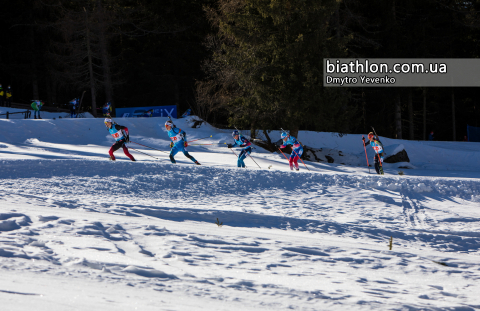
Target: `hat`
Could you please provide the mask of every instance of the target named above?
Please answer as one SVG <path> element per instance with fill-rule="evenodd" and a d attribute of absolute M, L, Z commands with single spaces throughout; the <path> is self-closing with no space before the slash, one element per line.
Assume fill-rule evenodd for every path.
<path fill-rule="evenodd" d="M 111 124 L 112 122 L 113 121 L 109 118 L 106 118 L 104 121 L 104 123 L 110 122 Z"/>
<path fill-rule="evenodd" d="M 174 127 L 174 125 L 172 121 L 169 120 L 165 122 L 165 128 L 167 126 Z"/>
<path fill-rule="evenodd" d="M 232 137 L 234 137 L 238 135 L 239 135 L 239 131 L 238 130 L 234 130 L 232 133 Z"/>
<path fill-rule="evenodd" d="M 282 131 L 281 136 L 282 139 L 287 137 L 289 134 L 287 132 L 283 132 Z"/>

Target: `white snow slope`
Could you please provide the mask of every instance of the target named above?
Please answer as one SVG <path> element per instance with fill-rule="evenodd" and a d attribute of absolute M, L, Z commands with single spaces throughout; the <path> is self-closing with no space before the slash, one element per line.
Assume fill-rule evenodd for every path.
<path fill-rule="evenodd" d="M 117 162 L 109 162 L 107 152 L 113 141 L 101 119 L 0 120 L 0 310 L 281 310 L 472 310 L 480 308 L 480 143 L 417 142 L 384 140 L 385 144 L 404 144 L 416 169 L 404 170 L 405 176 L 399 176 L 395 164 L 386 165 L 385 176 L 369 174 L 367 168 L 335 164 L 305 162 L 311 171 L 291 172 L 284 157 L 257 148 L 252 155 L 262 169 L 246 158 L 247 169 L 237 169 L 235 155 L 223 144 L 232 142 L 230 131 L 216 129 L 205 123 L 198 129 L 189 128 L 189 120 L 176 120 L 178 127 L 186 130 L 189 140 L 210 137 L 191 144 L 221 142 L 217 145 L 191 146 L 188 150 L 203 166 L 196 166 L 181 154 L 176 155 L 177 164 L 170 164 L 167 154 L 132 143 L 128 146 L 152 155 L 155 159 L 129 149 L 138 161 L 130 163 L 121 150 L 116 152 Z M 168 152 L 168 139 L 164 126 L 165 118 L 147 119 L 117 119 L 119 123 L 129 127 L 132 141 Z M 361 135 L 333 136 L 329 133 L 302 133 L 299 138 L 305 144 L 317 147 L 346 148 L 345 152 L 362 154 Z M 216 226 L 217 218 L 224 226 Z M 390 236 L 393 248 L 389 251 Z"/>

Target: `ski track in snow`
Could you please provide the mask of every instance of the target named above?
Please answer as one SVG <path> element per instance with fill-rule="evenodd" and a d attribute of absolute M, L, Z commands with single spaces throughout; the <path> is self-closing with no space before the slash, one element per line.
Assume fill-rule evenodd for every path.
<path fill-rule="evenodd" d="M 473 304 L 465 289 L 456 288 L 446 291 L 436 283 L 443 278 L 460 278 L 464 287 L 475 286 L 480 276 L 478 218 L 461 218 L 454 207 L 460 205 L 478 206 L 479 181 L 473 180 L 453 180 L 323 174 L 319 173 L 286 174 L 280 171 L 240 171 L 222 168 L 165 165 L 166 164 L 68 160 L 46 161 L 25 160 L 4 162 L 2 167 L 5 178 L 1 179 L 0 247 L 1 269 L 94 278 L 105 282 L 169 292 L 185 292 L 189 295 L 232 301 L 239 295 L 251 305 L 258 307 L 314 310 L 320 305 L 327 309 L 346 304 L 359 309 L 380 307 L 380 301 L 386 301 L 394 308 L 428 308 L 430 301 L 442 302 L 445 306 Z M 314 235 L 303 238 L 275 238 L 279 232 L 309 233 Z M 427 275 L 425 284 L 409 280 L 408 275 L 419 271 Z M 350 247 L 337 247 L 328 237 L 344 239 Z M 45 178 L 28 177 L 40 164 Z M 107 165 L 100 175 L 86 168 Z M 208 224 L 208 230 L 203 226 L 200 234 L 190 226 L 196 224 Z M 393 251 L 386 251 L 389 236 L 393 236 Z M 474 255 L 475 260 L 463 260 L 459 253 Z M 410 295 L 415 303 L 406 304 L 401 301 Z M 216 217 L 225 224 L 221 229 L 214 224 Z M 422 249 L 429 249 L 429 257 L 422 256 Z M 16 206 L 26 205 L 21 213 Z M 27 266 L 24 261 L 35 261 Z"/>
<path fill-rule="evenodd" d="M 473 173 L 464 174 L 471 178 L 458 178 L 365 174 L 365 168 L 306 163 L 313 171 L 290 172 L 285 164 L 278 170 L 280 156 L 257 152 L 254 156 L 262 166 L 275 165 L 274 169 L 240 169 L 224 164 L 232 162 L 231 157 L 224 161 L 225 153 L 211 153 L 212 161 L 196 167 L 180 156 L 178 165 L 172 165 L 165 160 L 132 162 L 124 161 L 121 152 L 117 163 L 96 158 L 107 147 L 65 145 L 64 139 L 47 137 L 49 146 L 24 134 L 17 145 L 11 136 L 0 152 L 14 157 L 27 150 L 33 152 L 22 159 L 0 158 L 0 274 L 0 310 L 63 310 L 70 309 L 133 310 L 287 310 L 473 310 L 480 307 L 480 179 Z M 50 130 L 54 123 L 37 123 Z M 160 130 L 148 128 L 153 138 Z M 387 248 L 391 236 L 393 240 L 393 250 Z M 219 228 L 215 223 L 217 219 L 224 224 Z"/>

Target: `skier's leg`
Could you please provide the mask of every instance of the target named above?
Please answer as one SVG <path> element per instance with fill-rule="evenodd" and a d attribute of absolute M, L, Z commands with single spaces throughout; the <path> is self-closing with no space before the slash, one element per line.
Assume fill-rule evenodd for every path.
<path fill-rule="evenodd" d="M 239 155 L 237 162 L 237 167 L 240 167 L 244 168 L 245 166 L 244 160 L 246 157 L 246 151 L 244 150 L 243 149 Z"/>
<path fill-rule="evenodd" d="M 117 142 L 115 143 L 114 143 L 111 147 L 109 151 L 109 153 L 111 160 L 115 161 L 115 157 L 113 153 L 119 149 L 121 145 Z"/>
<path fill-rule="evenodd" d="M 175 145 L 171 150 L 171 151 L 169 156 L 172 163 L 176 163 L 175 158 L 174 160 L 174 156 L 178 153 L 179 150 L 178 150 Z"/>
<path fill-rule="evenodd" d="M 381 175 L 384 175 L 383 166 L 383 156 L 378 155 L 380 156 L 378 156 L 379 160 L 379 171 Z"/>
<path fill-rule="evenodd" d="M 375 155 L 374 158 L 374 163 L 375 171 L 378 173 L 376 174 L 380 174 L 380 166 L 377 155 Z"/>
<path fill-rule="evenodd" d="M 290 169 L 293 170 L 293 165 L 295 156 L 293 152 L 292 152 L 291 156 L 290 154 L 289 163 Z"/>
<path fill-rule="evenodd" d="M 192 162 L 197 163 L 197 160 L 192 156 L 184 149 L 183 152 L 186 157 L 189 158 Z"/>
<path fill-rule="evenodd" d="M 299 166 L 298 163 L 299 157 L 297 156 L 295 156 L 293 160 L 295 168 L 297 169 L 295 170 L 299 170 Z"/>
<path fill-rule="evenodd" d="M 130 154 L 126 145 L 124 144 L 123 143 L 122 147 L 125 155 L 131 159 L 132 161 L 136 161 L 134 157 Z"/>

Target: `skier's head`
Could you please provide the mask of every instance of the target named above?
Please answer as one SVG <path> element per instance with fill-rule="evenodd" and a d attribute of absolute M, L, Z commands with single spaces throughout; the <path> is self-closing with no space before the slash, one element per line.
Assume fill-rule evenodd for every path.
<path fill-rule="evenodd" d="M 232 137 L 235 137 L 233 138 L 238 139 L 239 133 L 239 131 L 238 130 L 234 130 L 232 133 Z"/>
<path fill-rule="evenodd" d="M 106 118 L 104 121 L 105 125 L 109 128 L 111 128 L 112 124 L 112 120 L 110 118 Z"/>
<path fill-rule="evenodd" d="M 109 102 L 106 103 L 105 106 L 110 106 L 111 104 L 110 100 Z"/>
<path fill-rule="evenodd" d="M 166 121 L 165 126 L 168 131 L 170 131 L 174 126 L 173 122 L 171 120 L 167 120 L 169 121 Z"/>
<path fill-rule="evenodd" d="M 282 132 L 281 134 L 281 138 L 284 140 L 288 138 L 289 134 L 288 132 Z"/>
<path fill-rule="evenodd" d="M 371 131 L 369 134 L 368 132 L 368 138 L 371 142 L 374 138 L 374 135 Z"/>

